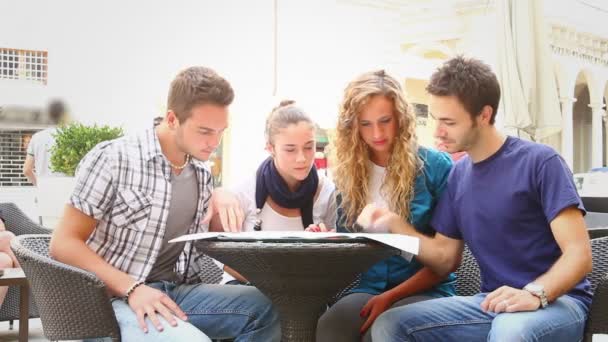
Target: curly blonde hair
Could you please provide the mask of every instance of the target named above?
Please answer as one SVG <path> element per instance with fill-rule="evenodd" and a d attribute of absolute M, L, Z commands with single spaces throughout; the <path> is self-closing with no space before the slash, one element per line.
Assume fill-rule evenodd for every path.
<path fill-rule="evenodd" d="M 364 73 L 348 84 L 345 90 L 343 100 L 341 104 L 337 127 L 333 143 L 332 159 L 334 167 L 333 172 L 336 186 L 342 197 L 342 207 L 345 215 L 345 227 L 351 229 L 358 215 L 367 203 L 369 188 L 369 170 L 370 152 L 368 146 L 361 137 L 359 132 L 358 117 L 360 112 L 372 97 L 380 95 L 392 100 L 398 125 L 397 132 L 386 169 L 386 175 L 380 190 L 389 205 L 389 209 L 404 218 L 409 218 L 410 212 L 410 202 L 413 198 L 415 180 L 422 163 L 418 155 L 418 144 L 415 129 L 415 117 L 408 103 L 405 98 L 405 94 L 399 82 L 382 70 Z"/>

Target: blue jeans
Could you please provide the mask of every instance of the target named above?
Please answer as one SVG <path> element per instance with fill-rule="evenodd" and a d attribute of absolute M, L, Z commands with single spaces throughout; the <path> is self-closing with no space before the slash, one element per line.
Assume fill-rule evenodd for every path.
<path fill-rule="evenodd" d="M 248 286 L 230 286 L 205 284 L 187 285 L 177 285 L 165 281 L 147 284 L 164 292 L 181 308 L 188 317 L 186 322 L 178 321 L 177 327 L 172 327 L 161 317 L 164 327 L 163 332 L 158 332 L 147 318 L 148 328 L 147 335 L 139 326 L 135 314 L 129 306 L 122 300 L 114 300 L 112 304 L 120 327 L 122 340 L 127 342 L 132 341 L 209 341 L 209 337 L 215 339 L 233 339 L 237 342 L 246 341 L 280 341 L 280 327 L 279 318 L 270 301 L 258 290 L 254 287 Z"/>
<path fill-rule="evenodd" d="M 430 341 L 547 341 L 554 342 L 582 340 L 587 313 L 587 307 L 578 300 L 566 295 L 562 296 L 545 308 L 530 312 L 504 313 L 497 314 L 482 311 L 480 305 L 487 294 L 485 293 L 469 297 L 449 297 L 430 300 L 392 309 L 380 315 L 372 327 L 372 340 L 377 341 L 407 341 L 411 342 Z"/>

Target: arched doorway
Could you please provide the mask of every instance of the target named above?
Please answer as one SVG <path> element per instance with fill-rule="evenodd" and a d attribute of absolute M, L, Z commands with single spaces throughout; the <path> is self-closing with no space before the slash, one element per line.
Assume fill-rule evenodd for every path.
<path fill-rule="evenodd" d="M 592 112 L 589 106 L 590 102 L 590 96 L 587 78 L 583 72 L 580 72 L 577 77 L 573 96 L 578 100 L 573 105 L 573 173 L 580 173 L 587 172 L 591 169 L 592 157 Z"/>

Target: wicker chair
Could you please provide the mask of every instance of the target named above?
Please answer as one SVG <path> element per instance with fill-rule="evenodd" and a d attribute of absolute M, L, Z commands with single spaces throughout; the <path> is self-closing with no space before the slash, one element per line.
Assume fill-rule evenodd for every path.
<path fill-rule="evenodd" d="M 585 216 L 585 222 L 588 228 L 608 227 L 608 197 L 581 197 L 587 213 Z"/>
<path fill-rule="evenodd" d="M 608 213 L 608 197 L 581 197 L 581 199 L 586 210 L 590 212 L 604 213 Z"/>
<path fill-rule="evenodd" d="M 472 296 L 480 292 L 481 284 L 481 279 L 479 267 L 477 261 L 467 246 L 465 246 L 462 256 L 462 260 L 460 265 L 456 272 L 456 293 L 460 296 Z"/>
<path fill-rule="evenodd" d="M 49 257 L 49 248 L 50 236 L 38 235 L 26 235 L 15 238 L 12 242 L 11 246 L 29 281 L 32 294 L 38 306 L 44 333 L 49 340 L 72 340 L 101 337 L 109 337 L 116 341 L 120 341 L 120 331 L 111 305 L 108 299 L 105 284 L 91 273 L 56 261 Z"/>
<path fill-rule="evenodd" d="M 593 270 L 589 277 L 594 295 L 592 304 L 586 326 L 584 340 L 586 342 L 592 341 L 593 334 L 608 334 L 608 237 L 606 236 L 590 240 L 591 244 L 593 257 Z"/>
<path fill-rule="evenodd" d="M 606 225 L 607 226 L 602 227 L 590 228 L 587 230 L 590 237 L 590 239 L 594 239 L 602 237 L 608 236 L 608 221 Z"/>
<path fill-rule="evenodd" d="M 597 212 L 593 212 L 589 211 L 585 216 L 585 222 L 587 227 L 590 228 L 604 227 L 608 227 L 608 213 Z"/>
<path fill-rule="evenodd" d="M 11 232 L 17 236 L 25 234 L 50 234 L 51 230 L 42 227 L 31 220 L 13 203 L 0 203 L 0 212 L 2 212 L 2 217 L 5 222 L 7 230 Z M 9 288 L 7 295 L 0 309 L 0 321 L 8 321 L 12 330 L 13 321 L 19 319 L 19 305 L 20 291 L 18 286 L 14 286 Z M 38 311 L 32 299 L 30 299 L 29 318 L 35 318 L 39 317 Z"/>
<path fill-rule="evenodd" d="M 593 270 L 589 277 L 594 294 L 593 301 L 585 329 L 584 341 L 588 342 L 592 341 L 592 334 L 608 334 L 608 236 L 596 238 L 591 240 L 592 253 L 593 257 Z M 477 263 L 470 251 L 465 246 L 462 263 L 457 271 L 457 295 L 469 296 L 480 292 L 480 286 L 481 282 L 479 270 Z"/>
<path fill-rule="evenodd" d="M 38 305 L 44 333 L 49 340 L 72 340 L 105 337 L 109 337 L 114 341 L 120 341 L 120 330 L 111 304 L 108 298 L 105 284 L 93 274 L 84 270 L 61 263 L 49 257 L 49 250 L 50 235 L 24 235 L 14 239 L 11 246 L 23 269 L 30 283 L 33 297 Z M 214 268 L 209 271 L 212 276 L 209 280 L 218 282 L 218 267 L 208 257 L 204 262 L 205 267 Z M 221 269 L 219 273 L 221 280 Z"/>

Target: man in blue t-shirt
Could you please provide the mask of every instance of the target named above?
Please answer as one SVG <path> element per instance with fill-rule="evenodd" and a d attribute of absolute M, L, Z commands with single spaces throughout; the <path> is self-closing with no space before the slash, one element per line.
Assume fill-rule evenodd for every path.
<path fill-rule="evenodd" d="M 495 75 L 487 65 L 477 60 L 457 57 L 447 62 L 433 75 L 427 88 L 430 94 L 430 112 L 438 122 L 435 135 L 445 145 L 448 152 L 466 151 L 469 155 L 456 163 L 448 179 L 448 185 L 435 211 L 431 224 L 437 232 L 433 239 L 416 232 L 409 224 L 393 213 L 370 205 L 363 210 L 361 219 L 374 225 L 387 227 L 392 231 L 420 237 L 420 251 L 418 259 L 439 274 L 448 274 L 458 266 L 465 242 L 480 265 L 482 284 L 481 293 L 470 297 L 454 297 L 435 299 L 390 310 L 380 316 L 372 329 L 373 340 L 385 341 L 581 341 L 592 296 L 586 274 L 591 271 L 591 249 L 583 218 L 585 211 L 576 190 L 571 172 L 560 156 L 550 147 L 502 135 L 493 125 L 500 97 L 500 89 Z"/>

